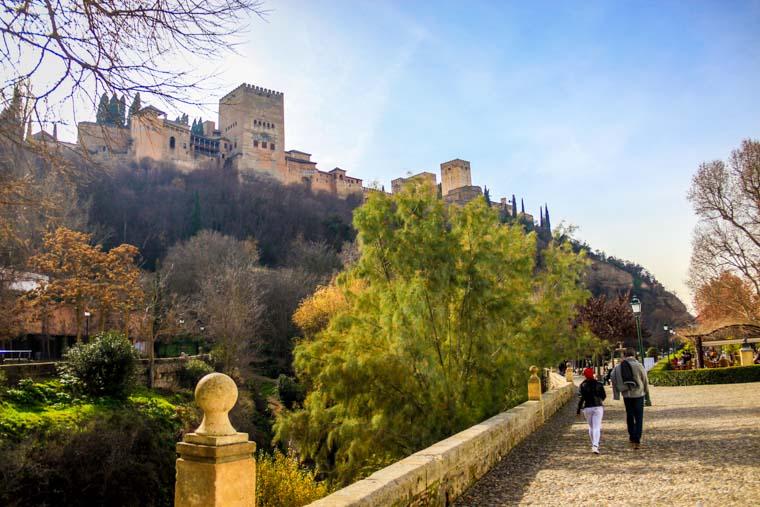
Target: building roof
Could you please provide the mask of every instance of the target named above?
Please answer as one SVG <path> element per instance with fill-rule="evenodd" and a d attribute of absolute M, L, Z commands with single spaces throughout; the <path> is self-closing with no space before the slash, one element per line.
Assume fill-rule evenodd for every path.
<path fill-rule="evenodd" d="M 142 114 L 151 112 L 157 115 L 162 116 L 160 115 L 165 115 L 166 113 L 151 105 L 149 105 L 140 109 L 137 113 L 138 114 Z"/>
<path fill-rule="evenodd" d="M 286 150 L 285 153 L 294 154 L 306 155 L 310 156 L 313 154 L 297 150 Z"/>

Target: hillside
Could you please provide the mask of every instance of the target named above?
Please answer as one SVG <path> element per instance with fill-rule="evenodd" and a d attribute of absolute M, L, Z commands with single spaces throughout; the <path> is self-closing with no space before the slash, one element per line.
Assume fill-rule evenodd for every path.
<path fill-rule="evenodd" d="M 652 345 L 662 345 L 664 337 L 663 324 L 677 326 L 687 324 L 693 320 L 684 303 L 674 294 L 668 291 L 650 274 L 640 266 L 615 259 L 591 254 L 592 263 L 588 271 L 587 284 L 593 295 L 605 295 L 609 298 L 622 294 L 636 294 L 642 303 L 642 325 L 645 336 L 650 335 Z"/>

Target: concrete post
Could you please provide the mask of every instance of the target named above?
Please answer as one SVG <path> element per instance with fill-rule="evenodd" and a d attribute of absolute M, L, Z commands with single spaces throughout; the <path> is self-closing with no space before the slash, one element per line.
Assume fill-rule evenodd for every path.
<path fill-rule="evenodd" d="M 202 422 L 195 432 L 186 435 L 176 448 L 179 455 L 176 465 L 175 507 L 255 507 L 255 461 L 253 457 L 256 447 L 255 443 L 248 441 L 248 434 L 237 432 L 230 423 L 228 413 L 236 403 L 238 391 L 234 381 L 222 373 L 211 373 L 200 380 L 195 390 L 195 400 L 204 413 Z"/>
<path fill-rule="evenodd" d="M 743 347 L 740 351 L 740 358 L 742 366 L 752 365 L 754 361 L 753 352 L 751 348 L 747 348 Z"/>
<path fill-rule="evenodd" d="M 569 383 L 573 383 L 574 379 L 574 377 L 572 365 L 571 366 L 568 362 L 566 372 L 566 379 Z"/>
<path fill-rule="evenodd" d="M 529 370 L 531 375 L 528 381 L 528 401 L 541 401 L 541 383 L 539 377 L 537 376 L 538 368 L 535 366 L 531 366 Z"/>

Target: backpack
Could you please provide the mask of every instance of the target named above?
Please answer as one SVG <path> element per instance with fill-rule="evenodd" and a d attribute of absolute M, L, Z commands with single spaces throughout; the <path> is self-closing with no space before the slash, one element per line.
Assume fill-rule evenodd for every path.
<path fill-rule="evenodd" d="M 620 364 L 621 377 L 622 377 L 624 389 L 622 387 L 620 390 L 621 392 L 631 390 L 638 389 L 639 386 L 633 375 L 633 370 L 631 364 L 627 360 L 623 360 Z"/>

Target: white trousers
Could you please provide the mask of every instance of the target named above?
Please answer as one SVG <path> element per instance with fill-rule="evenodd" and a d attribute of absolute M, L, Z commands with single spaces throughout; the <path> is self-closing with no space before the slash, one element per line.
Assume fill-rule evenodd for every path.
<path fill-rule="evenodd" d="M 596 407 L 588 407 L 583 409 L 584 416 L 588 424 L 589 430 L 589 434 L 591 441 L 592 447 L 598 447 L 600 442 L 601 428 L 604 408 L 601 406 Z"/>

